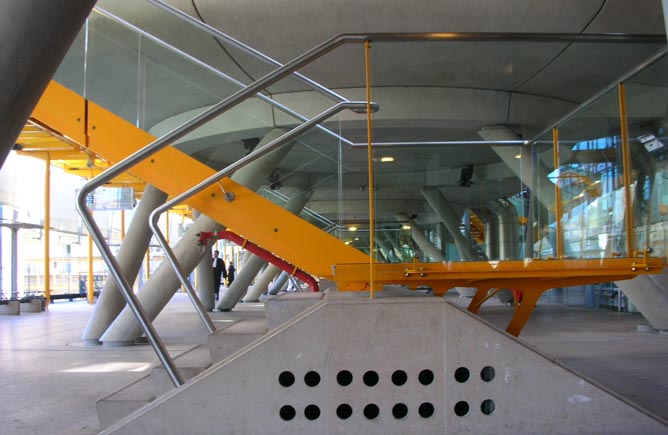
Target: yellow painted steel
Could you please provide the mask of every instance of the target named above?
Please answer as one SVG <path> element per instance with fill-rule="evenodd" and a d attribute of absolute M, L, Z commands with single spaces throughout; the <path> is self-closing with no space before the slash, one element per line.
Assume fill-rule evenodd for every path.
<path fill-rule="evenodd" d="M 120 232 L 120 237 L 122 242 L 125 238 L 125 214 L 125 210 L 121 210 L 121 214 L 120 216 L 121 222 L 120 227 L 121 225 Z"/>
<path fill-rule="evenodd" d="M 563 258 L 564 254 L 564 244 L 562 224 L 561 223 L 563 210 L 562 209 L 562 201 L 561 190 L 557 181 L 555 184 L 555 212 L 556 234 L 557 258 Z M 559 149 L 559 137 L 558 130 L 555 126 L 553 129 L 553 154 L 554 168 L 559 170 L 560 166 Z"/>
<path fill-rule="evenodd" d="M 45 164 L 45 176 L 44 199 L 44 269 L 44 289 L 46 301 L 45 302 L 47 307 L 50 302 L 51 291 L 50 284 L 50 238 L 51 216 L 51 204 L 50 200 L 51 188 L 51 182 L 50 157 L 47 152 Z"/>
<path fill-rule="evenodd" d="M 631 185 L 631 165 L 628 136 L 628 126 L 626 110 L 626 105 L 624 87 L 623 83 L 618 83 L 618 91 L 620 114 L 620 119 L 622 146 L 623 170 L 625 205 L 625 218 L 627 249 L 627 256 L 632 256 L 633 252 L 633 225 L 634 227 L 630 187 Z"/>
<path fill-rule="evenodd" d="M 340 263 L 369 263 L 369 257 L 267 200 L 229 179 L 225 179 L 186 201 L 188 205 L 227 226 L 239 234 L 291 263 L 295 264 L 310 274 L 333 279 L 332 265 Z M 154 140 L 153 136 L 93 103 L 87 102 L 87 142 L 79 143 L 89 151 L 109 162 L 118 162 Z M 175 148 L 167 147 L 131 169 L 132 174 L 171 195 L 177 195 L 214 174 L 214 170 Z M 60 119 L 48 112 L 70 103 L 83 107 L 85 99 L 63 88 L 56 94 L 63 102 L 53 102 L 43 97 L 33 115 L 37 122 L 49 125 L 37 116 L 49 119 Z M 229 202 L 224 199 L 223 190 L 235 193 L 234 201 Z M 78 126 L 76 122 L 69 124 L 63 121 L 58 126 L 61 133 L 69 126 Z"/>
<path fill-rule="evenodd" d="M 375 241 L 374 237 L 375 233 L 374 181 L 373 172 L 373 142 L 371 100 L 370 63 L 370 46 L 369 41 L 365 41 L 365 61 L 366 83 L 366 92 L 367 104 L 366 108 L 367 120 L 367 134 L 368 138 L 367 155 L 368 160 L 369 210 L 369 223 L 370 231 L 369 235 L 370 241 L 369 270 L 370 292 L 370 298 L 374 299 L 374 283 Z"/>
<path fill-rule="evenodd" d="M 31 118 L 40 125 L 48 126 L 49 129 L 58 133 L 62 136 L 71 140 L 79 144 L 85 144 L 86 138 L 86 128 L 85 124 L 86 116 L 86 101 L 80 96 L 63 86 L 53 81 L 51 81 L 32 113 Z"/>
<path fill-rule="evenodd" d="M 644 257 L 634 258 L 561 260 L 538 260 L 470 262 L 417 263 L 409 264 L 377 264 L 375 268 L 375 285 L 396 284 L 415 289 L 419 286 L 430 286 L 436 296 L 443 296 L 447 291 L 456 287 L 474 287 L 478 289 L 469 306 L 469 311 L 477 313 L 483 302 L 487 300 L 491 289 L 510 288 L 516 293 L 521 291 L 522 298 L 506 330 L 510 333 L 517 336 L 528 319 L 538 298 L 545 291 L 551 288 L 630 279 L 642 274 L 660 274 L 663 269 L 663 260 L 659 258 L 649 258 L 646 252 Z M 338 264 L 335 269 L 335 280 L 339 289 L 343 291 L 364 289 L 369 290 L 369 282 L 363 280 L 366 270 L 366 263 L 358 264 Z"/>

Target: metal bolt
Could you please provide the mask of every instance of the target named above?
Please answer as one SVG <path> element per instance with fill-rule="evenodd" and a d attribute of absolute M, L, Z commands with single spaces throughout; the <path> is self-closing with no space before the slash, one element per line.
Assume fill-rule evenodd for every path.
<path fill-rule="evenodd" d="M 226 192 L 225 191 L 224 196 L 225 201 L 230 202 L 232 202 L 235 198 L 235 196 L 233 192 Z"/>

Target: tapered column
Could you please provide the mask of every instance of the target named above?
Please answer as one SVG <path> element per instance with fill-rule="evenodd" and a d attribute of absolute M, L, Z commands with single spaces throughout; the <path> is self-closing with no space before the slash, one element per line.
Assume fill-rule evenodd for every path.
<path fill-rule="evenodd" d="M 411 224 L 411 236 L 422 253 L 424 254 L 423 261 L 427 262 L 429 261 L 440 262 L 444 261 L 444 257 L 428 239 L 422 230 L 418 226 L 416 222 L 407 215 L 403 213 L 395 214 L 395 218 L 399 221 Z"/>
<path fill-rule="evenodd" d="M 150 213 L 158 207 L 164 204 L 167 199 L 167 194 L 149 184 L 145 188 L 143 195 L 136 208 L 133 219 L 122 242 L 117 256 L 120 267 L 129 283 L 134 283 L 142 264 L 152 236 L 148 221 Z M 92 344 L 96 343 L 125 306 L 125 301 L 114 279 L 107 279 L 91 316 L 82 337 L 85 342 Z"/>
<path fill-rule="evenodd" d="M 289 277 L 289 275 L 284 270 L 274 281 L 271 286 L 268 290 L 268 294 L 273 295 L 275 295 L 279 293 L 279 292 L 287 282 Z"/>
<path fill-rule="evenodd" d="M 216 307 L 222 311 L 229 311 L 238 303 L 247 291 L 249 286 L 260 270 L 266 263 L 264 260 L 256 261 L 257 256 L 253 255 L 247 258 L 237 276 L 237 277 L 222 297 Z M 305 190 L 295 193 L 285 206 L 286 210 L 292 213 L 297 214 L 301 211 L 308 201 L 312 194 L 312 190 Z"/>
<path fill-rule="evenodd" d="M 474 261 L 469 240 L 460 232 L 459 225 L 460 220 L 454 210 L 443 196 L 439 190 L 435 188 L 427 188 L 421 190 L 421 194 L 424 196 L 428 203 L 438 216 L 453 237 L 456 246 L 461 257 L 465 261 Z"/>
<path fill-rule="evenodd" d="M 245 297 L 243 298 L 243 302 L 257 302 L 262 294 L 268 293 L 268 288 L 270 283 L 281 273 L 281 269 L 274 265 L 270 264 L 260 275 L 256 280 L 251 289 L 250 288 Z"/>
<path fill-rule="evenodd" d="M 0 76 L 2 80 L 0 87 L 0 168 L 4 162 L 32 111 L 96 2 L 88 0 L 22 0 L 2 2 L 2 13 L 0 13 L 0 35 L 2 42 L 0 53 Z"/>
<path fill-rule="evenodd" d="M 211 255 L 204 255 L 199 263 L 196 267 L 195 273 L 197 277 L 197 293 L 199 298 L 206 310 L 212 311 L 215 305 L 213 289 L 214 284 Z M 194 213 L 194 217 L 197 218 L 202 214 L 196 211 Z"/>
<path fill-rule="evenodd" d="M 154 320 L 180 286 L 180 282 L 169 262 L 164 261 L 146 283 L 137 296 L 150 320 Z M 204 231 L 217 231 L 223 229 L 223 225 L 202 214 L 175 246 L 174 253 L 184 272 L 190 274 L 204 256 L 209 254 L 209 246 L 203 247 L 197 244 L 197 234 Z M 291 148 L 291 144 L 286 144 L 237 171 L 231 178 L 236 182 L 245 186 L 251 190 L 256 190 L 262 185 L 262 180 L 270 174 Z M 132 312 L 126 307 L 101 338 L 105 345 L 125 345 L 133 343 L 141 334 L 141 330 Z M 279 129 L 274 129 L 267 134 L 258 146 L 262 146 L 281 136 L 284 132 Z"/>

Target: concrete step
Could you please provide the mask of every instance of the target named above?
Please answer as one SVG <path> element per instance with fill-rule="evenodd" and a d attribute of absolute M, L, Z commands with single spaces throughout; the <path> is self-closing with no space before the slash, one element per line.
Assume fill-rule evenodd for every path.
<path fill-rule="evenodd" d="M 214 364 L 226 358 L 265 334 L 268 330 L 267 321 L 264 319 L 242 319 L 224 329 L 216 331 L 209 336 L 208 344 L 210 355 L 210 361 Z"/>
<path fill-rule="evenodd" d="M 276 296 L 271 296 L 264 299 L 267 322 L 269 330 L 273 330 L 280 325 L 291 319 L 309 307 L 320 301 L 324 296 L 324 292 L 299 292 L 295 293 L 281 293 Z"/>
<path fill-rule="evenodd" d="M 175 388 L 173 383 L 162 365 L 158 365 L 152 368 L 151 373 L 140 378 L 112 393 L 98 400 L 96 406 L 100 423 L 102 428 L 107 427 Z M 202 345 L 198 345 L 181 354 L 174 359 L 180 374 L 186 382 L 207 369 L 211 364 L 208 347 Z"/>

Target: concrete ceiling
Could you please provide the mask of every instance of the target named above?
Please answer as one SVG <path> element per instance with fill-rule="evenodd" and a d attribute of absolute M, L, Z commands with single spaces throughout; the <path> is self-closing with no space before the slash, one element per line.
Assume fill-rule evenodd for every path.
<path fill-rule="evenodd" d="M 378 142 L 417 142 L 412 146 L 377 149 L 377 155 L 392 154 L 396 162 L 378 168 L 378 194 L 386 204 L 379 207 L 382 218 L 391 220 L 395 212 L 431 216 L 418 190 L 426 186 L 438 187 L 459 209 L 521 191 L 521 184 L 489 147 L 469 145 L 448 146 L 418 145 L 427 141 L 480 141 L 479 129 L 491 125 L 506 125 L 518 138 L 530 139 L 625 72 L 663 47 L 659 44 L 622 44 L 503 42 L 431 43 L 376 43 L 371 48 L 373 99 L 381 105 L 374 117 L 374 139 Z M 316 0 L 170 0 L 170 4 L 279 61 L 286 62 L 335 35 L 347 32 L 495 32 L 664 34 L 661 0 L 494 0 L 381 0 L 324 2 Z M 238 86 L 165 50 L 98 16 L 90 22 L 88 97 L 158 135 L 172 129 L 202 109 L 237 90 Z M 366 194 L 366 151 L 343 146 L 327 135 L 313 133 L 296 146 L 279 169 L 284 191 L 304 187 L 316 188 L 310 207 L 334 220 L 360 218 L 364 207 L 353 215 L 336 205 L 341 194 L 349 201 L 362 201 Z M 269 66 L 196 30 L 140 0 L 101 0 L 98 5 L 246 84 L 273 70 Z M 266 103 L 251 101 L 183 140 L 178 146 L 218 169 L 247 153 L 243 140 L 258 138 L 274 126 L 286 127 L 298 124 L 294 118 L 270 109 Z M 300 71 L 310 78 L 348 98 L 364 100 L 364 53 L 361 45 L 341 47 Z M 311 117 L 332 103 L 291 78 L 270 88 L 271 97 L 298 112 Z M 366 142 L 365 116 L 345 113 L 325 125 L 353 142 Z M 74 82 L 84 57 L 83 45 L 71 52 L 60 74 L 61 80 Z M 459 170 L 470 163 L 476 165 L 476 183 L 469 189 L 458 187 Z M 667 75 L 655 72 L 642 79 L 646 84 L 666 88 Z M 638 123 L 658 122 L 658 109 L 638 118 Z M 338 160 L 342 157 L 344 178 L 339 182 Z M 140 68 L 136 65 L 139 51 L 145 58 Z M 596 123 L 584 121 L 581 132 Z M 665 97 L 651 104 L 665 105 Z M 609 134 L 613 128 L 591 134 Z"/>

